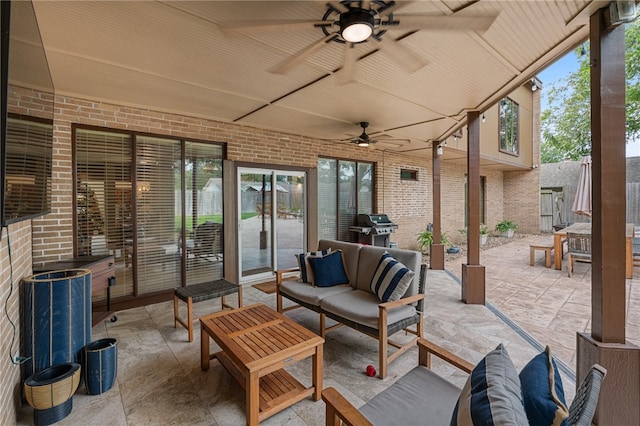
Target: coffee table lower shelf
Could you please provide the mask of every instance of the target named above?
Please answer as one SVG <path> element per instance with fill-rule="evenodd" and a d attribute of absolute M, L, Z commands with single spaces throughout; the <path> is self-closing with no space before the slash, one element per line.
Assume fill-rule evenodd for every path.
<path fill-rule="evenodd" d="M 282 368 L 259 378 L 259 422 L 282 410 L 314 394 L 314 387 L 307 388 L 303 385 L 289 373 Z M 214 354 L 211 358 L 217 358 L 220 363 L 242 387 L 246 392 L 246 380 L 239 368 L 234 363 L 224 352 L 221 351 Z"/>

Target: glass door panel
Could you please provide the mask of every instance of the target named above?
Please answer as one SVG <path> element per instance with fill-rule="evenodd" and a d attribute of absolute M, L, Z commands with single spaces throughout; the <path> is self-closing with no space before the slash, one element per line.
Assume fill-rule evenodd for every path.
<path fill-rule="evenodd" d="M 277 269 L 283 269 L 297 267 L 297 262 L 295 255 L 304 251 L 305 243 L 305 211 L 304 174 L 289 175 L 277 174 L 276 179 L 277 184 L 275 193 L 277 209 L 277 213 L 275 221 L 276 246 L 276 261 Z"/>
<path fill-rule="evenodd" d="M 270 171 L 254 169 L 244 169 L 240 171 L 239 187 L 239 236 L 241 277 L 273 271 L 273 263 L 272 242 L 273 238 L 272 225 L 272 210 L 273 198 L 271 194 L 272 173 Z"/>
<path fill-rule="evenodd" d="M 301 172 L 287 172 L 274 170 L 248 169 L 239 169 L 239 251 L 240 274 L 241 279 L 271 277 L 274 270 L 298 266 L 294 255 L 305 250 L 305 174 Z"/>

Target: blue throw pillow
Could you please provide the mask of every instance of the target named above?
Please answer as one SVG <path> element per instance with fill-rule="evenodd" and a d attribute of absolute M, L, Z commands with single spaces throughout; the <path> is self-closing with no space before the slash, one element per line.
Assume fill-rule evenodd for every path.
<path fill-rule="evenodd" d="M 415 273 L 396 260 L 387 251 L 381 256 L 370 284 L 371 291 L 383 302 L 399 300 L 403 296 L 413 280 Z"/>
<path fill-rule="evenodd" d="M 344 284 L 349 284 L 349 278 L 344 263 L 342 250 L 337 250 L 321 257 L 310 257 L 308 260 L 314 275 L 314 285 L 318 287 L 329 287 Z"/>
<path fill-rule="evenodd" d="M 310 267 L 308 259 L 311 257 L 321 257 L 329 253 L 331 250 L 324 250 L 320 251 L 316 251 L 312 252 L 302 253 L 295 255 L 300 271 L 300 281 L 305 283 L 314 284 L 314 278 L 312 269 Z"/>
<path fill-rule="evenodd" d="M 521 383 L 525 410 L 531 426 L 567 425 L 568 411 L 565 400 L 562 382 L 548 345 L 545 350 L 533 358 L 521 371 L 519 376 Z"/>
<path fill-rule="evenodd" d="M 504 346 L 500 344 L 496 349 L 488 353 L 473 370 L 463 388 L 455 407 L 451 421 L 451 426 L 462 425 L 468 426 L 475 425 L 529 425 L 521 397 L 520 381 L 516 370 Z"/>

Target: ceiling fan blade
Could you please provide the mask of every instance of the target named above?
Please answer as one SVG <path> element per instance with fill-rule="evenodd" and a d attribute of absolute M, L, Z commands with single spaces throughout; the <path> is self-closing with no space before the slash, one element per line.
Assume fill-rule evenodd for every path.
<path fill-rule="evenodd" d="M 289 57 L 269 70 L 270 72 L 278 74 L 286 74 L 291 69 L 303 61 L 338 35 L 337 33 L 333 33 L 307 46 Z"/>
<path fill-rule="evenodd" d="M 422 68 L 428 64 L 428 62 L 409 50 L 399 43 L 398 43 L 390 37 L 385 37 L 379 40 L 375 38 L 372 39 L 377 41 L 380 48 L 384 53 L 391 58 L 405 71 L 410 74 Z"/>
<path fill-rule="evenodd" d="M 394 2 L 391 2 L 387 3 L 387 6 L 379 8 L 378 12 L 381 17 L 385 17 L 391 13 L 395 10 L 400 6 L 398 3 Z"/>
<path fill-rule="evenodd" d="M 331 1 L 326 4 L 332 7 L 341 13 L 347 12 L 350 10 L 349 7 L 346 6 L 339 2 L 333 1 Z"/>
<path fill-rule="evenodd" d="M 394 15 L 394 21 L 398 21 L 397 29 L 414 30 L 428 30 L 451 31 L 478 31 L 482 32 L 487 30 L 494 22 L 497 16 L 457 16 L 453 15 L 447 16 L 419 15 Z M 389 29 L 396 28 L 395 26 L 390 26 Z"/>
<path fill-rule="evenodd" d="M 352 81 L 353 79 L 355 64 L 358 58 L 356 53 L 355 44 L 347 43 L 345 46 L 345 48 L 342 68 L 338 71 L 338 84 L 341 85 L 346 84 Z"/>
<path fill-rule="evenodd" d="M 318 26 L 330 26 L 334 24 L 334 21 L 312 20 L 278 20 L 250 21 L 237 21 L 224 24 L 220 26 L 221 31 L 226 34 L 240 33 L 245 34 L 260 34 L 280 32 L 295 31 L 312 29 Z"/>

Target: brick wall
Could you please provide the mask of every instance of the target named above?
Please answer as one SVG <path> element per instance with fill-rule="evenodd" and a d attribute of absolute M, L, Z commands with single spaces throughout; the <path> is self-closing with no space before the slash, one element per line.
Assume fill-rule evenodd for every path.
<path fill-rule="evenodd" d="M 29 220 L 2 228 L 2 235 L 0 241 L 0 296 L 2 304 L 2 319 L 0 319 L 0 346 L 1 350 L 0 375 L 0 425 L 6 425 L 15 424 L 16 413 L 21 403 L 20 376 L 20 366 L 9 362 L 9 355 L 13 359 L 19 354 L 20 347 L 19 284 L 22 278 L 31 275 L 31 228 Z M 11 255 L 9 257 L 9 242 Z M 5 313 L 5 301 L 7 308 Z M 15 330 L 11 323 L 15 324 Z"/>

